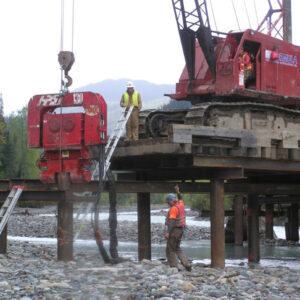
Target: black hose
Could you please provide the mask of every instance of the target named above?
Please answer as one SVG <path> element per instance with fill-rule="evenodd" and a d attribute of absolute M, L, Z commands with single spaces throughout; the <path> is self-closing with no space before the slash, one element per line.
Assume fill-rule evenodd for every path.
<path fill-rule="evenodd" d="M 100 232 L 99 223 L 99 215 L 101 196 L 103 188 L 103 177 L 104 173 L 105 155 L 105 146 L 102 144 L 100 144 L 99 149 L 99 183 L 98 187 L 97 196 L 94 207 L 92 224 L 93 226 L 95 239 L 101 255 L 103 259 L 104 263 L 112 263 L 112 261 L 108 255 L 104 246 L 103 243 Z"/>

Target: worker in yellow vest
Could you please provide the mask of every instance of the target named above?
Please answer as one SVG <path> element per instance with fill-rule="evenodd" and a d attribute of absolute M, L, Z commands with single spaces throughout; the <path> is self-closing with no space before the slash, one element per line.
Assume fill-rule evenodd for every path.
<path fill-rule="evenodd" d="M 136 91 L 134 90 L 134 86 L 132 82 L 130 80 L 126 85 L 126 92 L 123 93 L 120 103 L 121 107 L 126 107 L 127 109 L 131 106 L 134 106 L 130 117 L 127 122 L 126 127 L 126 136 L 125 141 L 136 140 L 138 140 L 139 132 L 139 111 L 141 110 L 142 106 L 142 102 L 140 94 Z"/>

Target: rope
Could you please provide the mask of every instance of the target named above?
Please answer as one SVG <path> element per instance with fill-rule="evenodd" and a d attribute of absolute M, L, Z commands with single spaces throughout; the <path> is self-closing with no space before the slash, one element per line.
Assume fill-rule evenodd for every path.
<path fill-rule="evenodd" d="M 64 50 L 63 49 L 64 32 L 64 0 L 61 0 L 61 31 L 60 38 L 61 36 L 60 47 L 60 51 Z M 63 88 L 63 81 L 64 77 L 63 74 L 63 70 L 61 67 L 61 89 L 60 89 L 62 92 Z"/>
<path fill-rule="evenodd" d="M 63 46 L 64 32 L 64 0 L 61 0 L 61 40 L 60 47 L 61 45 L 60 49 L 61 51 L 63 50 Z"/>
<path fill-rule="evenodd" d="M 63 52 L 64 50 L 65 22 L 65 0 L 61 0 L 61 30 L 60 37 L 61 35 L 60 46 L 60 52 Z M 67 86 L 64 80 L 64 73 L 66 76 L 68 70 L 64 72 L 63 68 L 61 68 L 61 92 L 63 93 L 68 91 L 67 87 L 71 85 L 72 81 L 71 77 L 65 76 L 68 80 Z M 71 21 L 72 19 L 71 28 L 71 51 L 73 54 L 74 36 L 74 23 L 75 9 L 74 0 L 72 0 L 72 12 Z M 70 82 L 71 79 L 71 84 Z"/>
<path fill-rule="evenodd" d="M 73 48 L 74 34 L 74 14 L 75 16 L 74 12 L 75 8 L 74 7 L 74 0 L 72 2 L 72 43 L 71 50 L 73 53 Z"/>
<path fill-rule="evenodd" d="M 245 0 L 244 0 L 244 4 L 246 12 L 247 18 L 248 18 L 248 22 L 251 29 L 252 28 L 249 16 L 248 11 Z"/>
<path fill-rule="evenodd" d="M 61 35 L 60 50 L 63 51 L 64 49 L 64 41 L 65 19 L 65 0 L 61 0 Z M 74 35 L 74 25 L 75 7 L 74 0 L 72 0 L 72 21 L 71 32 L 72 30 L 71 37 L 71 50 L 73 53 Z"/>
<path fill-rule="evenodd" d="M 235 15 L 239 30 L 241 31 L 240 25 L 238 19 L 236 11 L 233 0 L 231 0 Z"/>
<path fill-rule="evenodd" d="M 215 26 L 217 32 L 218 30 L 215 16 L 214 11 L 211 0 L 209 1 L 210 3 L 210 5 L 212 13 Z"/>
<path fill-rule="evenodd" d="M 60 98 L 60 124 L 59 141 L 59 172 L 62 173 L 62 118 L 63 114 L 62 113 L 62 108 L 63 96 L 61 93 Z"/>
<path fill-rule="evenodd" d="M 258 13 L 257 12 L 256 1 L 255 0 L 253 1 L 254 5 L 255 13 L 256 16 L 257 26 L 259 26 Z"/>

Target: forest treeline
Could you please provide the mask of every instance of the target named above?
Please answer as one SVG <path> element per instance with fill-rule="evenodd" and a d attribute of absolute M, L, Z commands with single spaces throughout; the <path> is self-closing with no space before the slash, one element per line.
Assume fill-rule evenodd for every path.
<path fill-rule="evenodd" d="M 0 179 L 17 179 L 21 178 L 32 179 L 39 179 L 39 170 L 36 163 L 40 155 L 40 149 L 27 149 L 27 106 L 22 109 L 13 113 L 7 117 L 3 117 L 1 113 L 0 122 Z"/>
<path fill-rule="evenodd" d="M 27 106 L 18 111 L 13 113 L 7 117 L 3 117 L 2 100 L 0 96 L 0 179 L 39 179 L 39 170 L 37 166 L 37 162 L 40 156 L 42 149 L 28 149 L 27 144 Z M 182 191 L 185 203 L 193 209 L 202 210 L 209 210 L 209 195 L 201 194 L 186 194 Z M 118 194 L 117 198 L 119 205 L 136 205 L 136 194 Z M 163 204 L 167 194 L 151 194 L 151 203 L 156 204 Z M 188 108 L 189 105 L 181 102 L 179 106 L 177 102 L 163 106 L 164 109 L 177 109 Z M 228 196 L 225 200 L 225 209 L 230 209 L 232 205 L 232 199 Z M 102 204 L 108 204 L 108 195 L 105 193 L 102 198 Z M 175 193 L 172 189 L 169 193 Z"/>

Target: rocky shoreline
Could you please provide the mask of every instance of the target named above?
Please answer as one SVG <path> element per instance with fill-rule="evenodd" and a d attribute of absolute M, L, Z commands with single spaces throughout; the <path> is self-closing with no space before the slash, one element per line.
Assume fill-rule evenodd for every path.
<path fill-rule="evenodd" d="M 0 256 L 0 299 L 7 300 L 15 299 L 28 300 L 38 299 L 57 300 L 61 299 L 76 300 L 104 300 L 108 299 L 123 300 L 176 300 L 245 299 L 300 300 L 300 270 L 283 267 L 263 267 L 259 264 L 230 267 L 223 269 L 212 269 L 207 265 L 194 263 L 192 272 L 187 272 L 180 267 L 179 270 L 169 267 L 163 262 L 159 260 L 137 262 L 133 261 L 125 261 L 116 265 L 105 265 L 102 260 L 96 248 L 90 249 L 81 249 L 77 247 L 74 250 L 74 261 L 68 262 L 58 262 L 56 245 L 50 245 L 44 246 L 26 242 L 8 240 L 8 254 Z M 24 209 L 18 208 L 10 219 L 8 227 L 8 235 L 17 236 L 56 237 L 56 208 L 38 209 L 30 209 L 26 214 Z M 118 224 L 118 241 L 136 241 L 136 222 L 125 221 Z M 186 237 L 195 240 L 196 230 L 198 233 L 197 239 L 209 238 L 209 229 L 199 234 L 199 227 L 189 229 Z M 152 229 L 152 241 L 160 240 L 164 230 L 164 224 L 153 224 Z M 92 231 L 89 222 L 85 222 L 81 238 L 92 238 Z M 102 232 L 104 240 L 108 232 L 107 220 L 103 225 Z M 41 216 L 46 213 L 54 216 Z"/>
<path fill-rule="evenodd" d="M 283 267 L 263 267 L 256 265 L 245 267 L 227 267 L 223 269 L 214 269 L 202 264 L 193 264 L 192 272 L 170 268 L 159 260 L 137 262 L 127 261 L 114 265 L 104 265 L 97 251 L 81 251 L 77 249 L 75 254 L 76 260 L 69 262 L 57 262 L 56 257 L 56 246 L 39 246 L 25 242 L 9 242 L 9 254 L 0 256 L 0 299 L 7 300 L 17 299 L 26 300 L 38 299 L 47 300 L 106 300 L 110 299 L 119 300 L 176 300 L 243 299 L 300 300 L 300 271 Z"/>
<path fill-rule="evenodd" d="M 27 211 L 23 208 L 17 208 L 10 218 L 8 226 L 8 235 L 30 237 L 57 237 L 57 215 L 56 207 L 51 206 L 40 209 L 31 208 Z M 137 242 L 137 222 L 133 221 L 121 221 L 123 222 L 118 222 L 117 231 L 118 240 L 126 242 Z M 185 233 L 185 240 L 195 240 L 210 239 L 210 228 L 200 228 L 196 226 L 188 226 L 188 227 Z M 80 226 L 80 239 L 92 239 L 94 238 L 90 220 L 80 221 L 73 220 L 73 231 L 76 232 Z M 162 224 L 155 223 L 151 225 L 151 235 L 152 243 L 160 243 L 164 241 L 165 226 Z M 109 240 L 109 225 L 107 220 L 100 221 L 101 235 L 104 240 Z M 162 210 L 162 206 L 157 206 L 157 212 L 152 214 L 155 215 L 165 216 L 166 212 Z M 120 212 L 132 211 L 136 210 L 136 208 L 121 207 Z M 188 210 L 186 215 L 196 217 L 197 213 Z"/>

